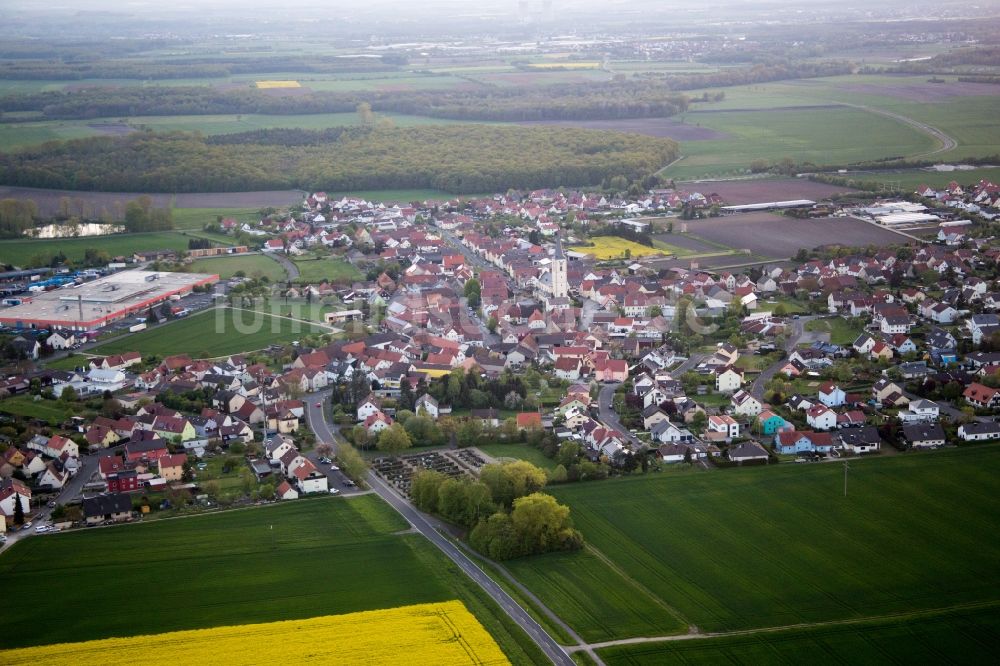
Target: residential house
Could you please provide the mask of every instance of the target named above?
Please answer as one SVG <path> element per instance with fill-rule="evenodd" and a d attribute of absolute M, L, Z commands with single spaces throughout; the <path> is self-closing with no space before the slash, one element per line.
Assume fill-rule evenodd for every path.
<path fill-rule="evenodd" d="M 916 425 L 908 425 L 903 427 L 903 437 L 906 443 L 912 448 L 936 448 L 944 445 L 946 441 L 946 437 L 943 428 L 938 424 L 920 424 Z"/>
<path fill-rule="evenodd" d="M 762 410 L 762 404 L 748 392 L 741 389 L 732 395 L 730 400 L 733 414 L 753 417 L 759 415 Z"/>
<path fill-rule="evenodd" d="M 157 461 L 159 476 L 168 482 L 177 482 L 181 481 L 184 473 L 184 466 L 187 461 L 187 455 L 182 453 L 173 455 L 161 456 Z"/>
<path fill-rule="evenodd" d="M 440 413 L 438 401 L 434 397 L 427 393 L 425 393 L 416 400 L 414 412 L 418 415 L 424 415 L 436 420 Z"/>
<path fill-rule="evenodd" d="M 276 497 L 280 500 L 291 500 L 298 499 L 299 495 L 298 492 L 286 479 L 279 484 L 275 490 Z"/>
<path fill-rule="evenodd" d="M 862 454 L 876 452 L 880 450 L 882 440 L 879 434 L 878 429 L 873 426 L 864 426 L 864 427 L 848 429 L 841 431 L 838 435 L 840 442 L 840 448 L 855 454 Z"/>
<path fill-rule="evenodd" d="M 831 430 L 837 428 L 837 414 L 833 411 L 824 405 L 815 405 L 806 412 L 806 419 L 809 426 L 817 430 Z"/>
<path fill-rule="evenodd" d="M 795 454 L 807 452 L 829 453 L 833 447 L 833 441 L 830 432 L 793 431 L 781 431 L 775 435 L 775 448 L 778 453 L 785 454 Z"/>
<path fill-rule="evenodd" d="M 31 513 L 31 506 L 32 490 L 18 479 L 8 478 L 0 480 L 0 514 L 9 521 L 15 516 L 17 503 L 20 502 L 24 515 L 27 516 Z"/>
<path fill-rule="evenodd" d="M 985 422 L 972 422 L 961 425 L 958 430 L 958 436 L 964 441 L 986 441 L 1000 439 L 1000 423 L 990 421 Z"/>
<path fill-rule="evenodd" d="M 709 415 L 707 422 L 707 429 L 712 432 L 722 433 L 726 439 L 731 440 L 739 437 L 740 425 L 737 421 L 730 416 L 726 415 Z"/>
<path fill-rule="evenodd" d="M 758 443 L 751 441 L 747 441 L 729 449 L 726 454 L 731 462 L 741 463 L 751 461 L 759 461 L 757 460 L 767 461 L 769 457 L 768 452 Z"/>
<path fill-rule="evenodd" d="M 106 493 L 82 499 L 82 506 L 86 524 L 93 525 L 108 521 L 119 522 L 131 520 L 132 514 L 132 504 L 130 496 L 120 493 Z"/>
<path fill-rule="evenodd" d="M 733 366 L 726 366 L 716 372 L 716 392 L 731 394 L 739 390 L 743 383 L 743 371 Z"/>
<path fill-rule="evenodd" d="M 846 393 L 837 385 L 832 382 L 825 382 L 819 386 L 818 395 L 819 402 L 829 408 L 840 406 L 846 403 Z"/>
<path fill-rule="evenodd" d="M 768 436 L 773 435 L 781 430 L 789 428 L 790 424 L 779 415 L 769 410 L 763 410 L 757 417 L 757 424 L 761 434 Z"/>
<path fill-rule="evenodd" d="M 977 382 L 973 382 L 967 386 L 963 393 L 963 397 L 967 402 L 975 407 L 986 409 L 994 409 L 1000 407 L 1000 389 L 991 388 Z"/>
<path fill-rule="evenodd" d="M 938 404 L 930 400 L 922 399 L 910 401 L 906 410 L 902 410 L 897 414 L 900 421 L 904 423 L 931 423 L 937 421 L 939 417 L 940 411 Z"/>

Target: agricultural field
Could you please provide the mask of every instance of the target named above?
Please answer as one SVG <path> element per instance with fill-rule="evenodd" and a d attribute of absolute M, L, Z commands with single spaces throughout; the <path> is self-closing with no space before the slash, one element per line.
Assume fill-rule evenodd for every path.
<path fill-rule="evenodd" d="M 549 120 L 523 121 L 516 124 L 528 126 L 557 126 L 610 131 L 626 132 L 658 137 L 665 137 L 684 142 L 693 141 L 719 140 L 726 138 L 725 134 L 705 127 L 684 123 L 672 118 L 635 118 L 633 119 L 584 120 Z"/>
<path fill-rule="evenodd" d="M 531 558 L 522 558 L 506 563 L 507 568 L 554 612 L 587 642 L 596 642 L 628 637 L 670 635 L 687 631 L 687 626 L 671 610 L 662 605 L 633 582 L 620 574 L 592 553 L 585 550 L 579 553 L 553 553 Z"/>
<path fill-rule="evenodd" d="M 917 155 L 942 148 L 938 141 L 896 119 L 880 116 L 862 109 L 839 106 L 846 104 L 884 111 L 930 125 L 956 140 L 956 148 L 936 154 L 934 158 L 946 162 L 1000 154 L 1000 135 L 996 132 L 995 111 L 999 92 L 996 85 L 958 82 L 954 76 L 941 76 L 945 83 L 929 83 L 927 75 L 846 75 L 840 76 L 711 89 L 708 93 L 725 92 L 725 99 L 719 102 L 700 103 L 683 117 L 686 123 L 695 123 L 721 131 L 731 131 L 745 141 L 740 146 L 750 147 L 758 143 L 759 157 L 773 159 L 775 150 L 782 148 L 794 159 L 811 159 L 819 164 L 843 164 L 854 160 Z M 821 145 L 842 146 L 844 137 L 852 137 L 852 143 L 815 159 L 808 156 L 809 150 L 794 155 L 796 145 L 784 146 L 765 137 L 741 136 L 739 126 L 752 119 L 755 126 L 762 112 L 791 122 L 792 138 L 803 128 L 809 130 L 810 117 L 815 124 L 811 129 Z M 685 146 L 684 152 L 692 157 L 692 163 L 686 159 L 667 172 L 672 178 L 701 177 L 710 171 L 705 167 L 726 168 L 726 145 L 714 147 L 704 142 Z M 861 125 L 851 128 L 840 127 L 845 110 L 868 114 Z M 896 124 L 890 135 L 881 134 L 890 127 L 883 123 Z M 766 120 L 761 119 L 761 128 L 768 128 Z"/>
<path fill-rule="evenodd" d="M 800 178 L 764 178 L 748 180 L 713 181 L 709 180 L 678 183 L 680 188 L 705 194 L 719 194 L 727 205 L 742 205 L 805 199 L 820 201 L 833 196 L 853 192 L 851 188 L 816 182 Z"/>
<path fill-rule="evenodd" d="M 995 605 L 979 610 L 971 610 L 927 616 L 905 616 L 877 622 L 761 633 L 751 635 L 609 647 L 597 652 L 608 666 L 634 666 L 670 663 L 698 664 L 739 663 L 849 663 L 853 664 L 884 663 L 920 663 L 930 660 L 940 663 L 991 663 L 1000 648 L 1000 611 Z"/>
<path fill-rule="evenodd" d="M 296 281 L 302 283 L 319 283 L 323 281 L 342 283 L 349 283 L 364 278 L 363 274 L 354 265 L 343 259 L 324 257 L 305 259 L 297 259 L 293 260 L 300 273 Z"/>
<path fill-rule="evenodd" d="M 35 600 L 19 613 L 0 616 L 0 648 L 14 648 L 246 624 L 304 619 L 421 604 L 460 600 L 496 640 L 514 664 L 538 663 L 541 653 L 491 601 L 449 561 L 420 536 L 403 533 L 408 524 L 375 495 L 345 499 L 326 498 L 105 529 L 71 532 L 24 539 L 0 556 L 0 571 L 5 583 L 5 594 Z M 156 586 L 156 604 L 135 591 Z M 74 585 L 67 586 L 59 566 L 74 577 Z"/>
<path fill-rule="evenodd" d="M 34 258 L 49 258 L 57 252 L 61 252 L 71 261 L 82 260 L 87 249 L 98 249 L 106 251 L 111 256 L 131 256 L 134 252 L 167 249 L 182 252 L 187 250 L 189 237 L 180 232 L 148 232 L 150 233 L 118 234 L 105 236 L 63 239 L 18 239 L 4 240 L 0 245 L 0 262 L 7 263 L 18 266 L 24 266 Z M 46 260 L 43 265 L 48 265 L 50 261 Z"/>
<path fill-rule="evenodd" d="M 978 538 L 1000 528 L 1000 498 L 995 491 L 1000 465 L 1000 446 L 989 445 L 921 454 L 852 460 L 847 498 L 843 494 L 844 469 L 834 464 L 738 469 L 713 474 L 655 475 L 549 488 L 552 495 L 569 506 L 590 547 L 609 559 L 615 568 L 703 633 L 876 618 L 959 607 L 1000 603 L 1000 576 L 992 564 L 1000 554 L 1000 542 Z M 551 568 L 543 557 L 533 560 L 541 579 L 573 567 L 573 556 Z"/>
<path fill-rule="evenodd" d="M 920 169 L 893 171 L 855 171 L 842 174 L 843 178 L 849 178 L 860 182 L 876 184 L 888 188 L 898 188 L 905 192 L 912 192 L 922 185 L 938 188 L 943 188 L 953 181 L 957 182 L 963 186 L 977 183 L 982 179 L 990 180 L 995 183 L 1000 181 L 1000 167 L 938 172 Z"/>
<path fill-rule="evenodd" d="M 775 163 L 788 156 L 797 162 L 810 162 L 820 165 L 836 165 L 929 151 L 935 148 L 934 140 L 917 130 L 896 120 L 855 108 L 843 107 L 825 108 L 687 112 L 684 122 L 727 135 L 725 139 L 686 142 L 681 150 L 685 158 L 661 172 L 664 176 L 676 179 L 688 179 L 742 173 L 758 158 Z"/>
<path fill-rule="evenodd" d="M 777 259 L 786 259 L 794 256 L 800 248 L 812 249 L 826 245 L 883 246 L 906 243 L 909 239 L 890 230 L 853 218 L 832 218 L 800 219 L 763 212 L 738 214 L 686 222 L 687 231 L 710 242 L 722 244 L 739 249 L 748 249 L 755 255 Z"/>
<path fill-rule="evenodd" d="M 71 665 L 93 660 L 107 663 L 125 658 L 140 660 L 149 653 L 168 654 L 176 663 L 210 663 L 223 654 L 228 663 L 241 664 L 259 663 L 263 659 L 354 663 L 375 659 L 381 663 L 415 663 L 500 665 L 510 663 L 494 640 L 459 601 L 445 602 L 306 619 L 241 625 L 38 647 L 0 652 L 0 660 L 9 665 L 42 663 Z M 273 642 L 273 636 L 294 635 L 295 641 Z"/>
<path fill-rule="evenodd" d="M 216 308 L 181 319 L 156 326 L 135 334 L 121 337 L 90 350 L 95 354 L 107 355 L 133 350 L 145 355 L 162 356 L 185 353 L 197 358 L 213 358 L 263 349 L 272 344 L 289 343 L 307 334 L 329 332 L 325 329 L 260 312 L 249 312 L 227 308 Z"/>
<path fill-rule="evenodd" d="M 235 273 L 240 272 L 249 277 L 253 277 L 259 274 L 268 278 L 272 281 L 282 281 L 286 279 L 286 273 L 281 264 L 266 255 L 260 254 L 216 257 L 197 259 L 190 265 L 192 271 L 202 273 L 211 273 L 218 274 L 222 280 L 233 277 Z"/>
<path fill-rule="evenodd" d="M 598 236 L 590 239 L 593 245 L 568 247 L 567 249 L 578 252 L 588 254 L 599 260 L 617 259 L 625 257 L 628 251 L 630 258 L 635 258 L 662 253 L 660 249 L 643 245 L 626 239 L 614 236 Z"/>
<path fill-rule="evenodd" d="M 257 222 L 260 217 L 257 208 L 172 208 L 172 217 L 175 229 L 203 230 L 206 224 L 216 223 L 219 218 L 232 218 L 240 222 Z"/>

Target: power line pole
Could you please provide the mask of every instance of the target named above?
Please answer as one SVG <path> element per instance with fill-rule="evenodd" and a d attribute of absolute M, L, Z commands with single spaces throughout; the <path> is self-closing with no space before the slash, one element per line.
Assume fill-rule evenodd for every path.
<path fill-rule="evenodd" d="M 844 497 L 847 497 L 848 491 L 848 481 L 849 461 L 845 459 L 844 464 Z"/>

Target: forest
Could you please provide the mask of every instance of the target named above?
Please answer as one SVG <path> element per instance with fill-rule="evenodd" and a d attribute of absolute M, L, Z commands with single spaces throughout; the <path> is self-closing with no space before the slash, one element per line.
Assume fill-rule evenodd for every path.
<path fill-rule="evenodd" d="M 679 91 L 848 73 L 851 65 L 844 63 L 780 64 L 727 68 L 716 73 L 652 75 L 637 78 L 554 86 L 412 91 L 350 92 L 305 92 L 296 96 L 292 106 L 287 99 L 252 88 L 224 90 L 207 87 L 173 87 L 161 86 L 106 88 L 98 87 L 67 91 L 49 91 L 0 98 L 1 112 L 35 112 L 48 119 L 71 119 L 155 115 L 256 114 L 305 114 L 353 112 L 365 102 L 376 112 L 426 116 L 445 119 L 507 122 L 539 120 L 591 120 L 672 116 L 687 111 L 691 100 Z"/>
<path fill-rule="evenodd" d="M 0 154 L 0 184 L 47 188 L 135 192 L 251 191 L 268 189 L 349 190 L 434 188 L 458 194 L 503 191 L 509 188 L 523 188 L 596 185 L 608 176 L 622 176 L 630 180 L 642 178 L 674 160 L 678 154 L 678 144 L 669 139 L 619 133 L 566 128 L 481 125 L 455 125 L 408 128 L 351 128 L 334 140 L 277 148 L 265 142 L 218 145 L 197 134 L 139 132 L 123 137 L 99 137 L 50 143 L 13 153 Z"/>

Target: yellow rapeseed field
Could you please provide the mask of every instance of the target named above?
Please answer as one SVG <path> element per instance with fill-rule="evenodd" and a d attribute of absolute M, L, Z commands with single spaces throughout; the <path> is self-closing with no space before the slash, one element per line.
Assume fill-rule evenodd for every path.
<path fill-rule="evenodd" d="M 615 236 L 599 236 L 591 239 L 594 244 L 593 246 L 577 246 L 568 248 L 577 252 L 589 254 L 600 260 L 619 258 L 623 257 L 626 249 L 630 250 L 631 259 L 654 254 L 663 254 L 661 250 L 643 245 Z"/>
<path fill-rule="evenodd" d="M 263 81 L 257 81 L 255 85 L 259 89 L 295 88 L 301 87 L 299 82 L 294 80 L 267 80 Z"/>
<path fill-rule="evenodd" d="M 460 601 L 450 601 L 333 616 L 175 632 L 144 636 L 109 639 L 0 651 L 0 664 L 11 666 L 22 664 L 66 665 L 157 662 L 200 665 L 301 664 L 486 665 L 510 664 L 499 646 Z"/>

